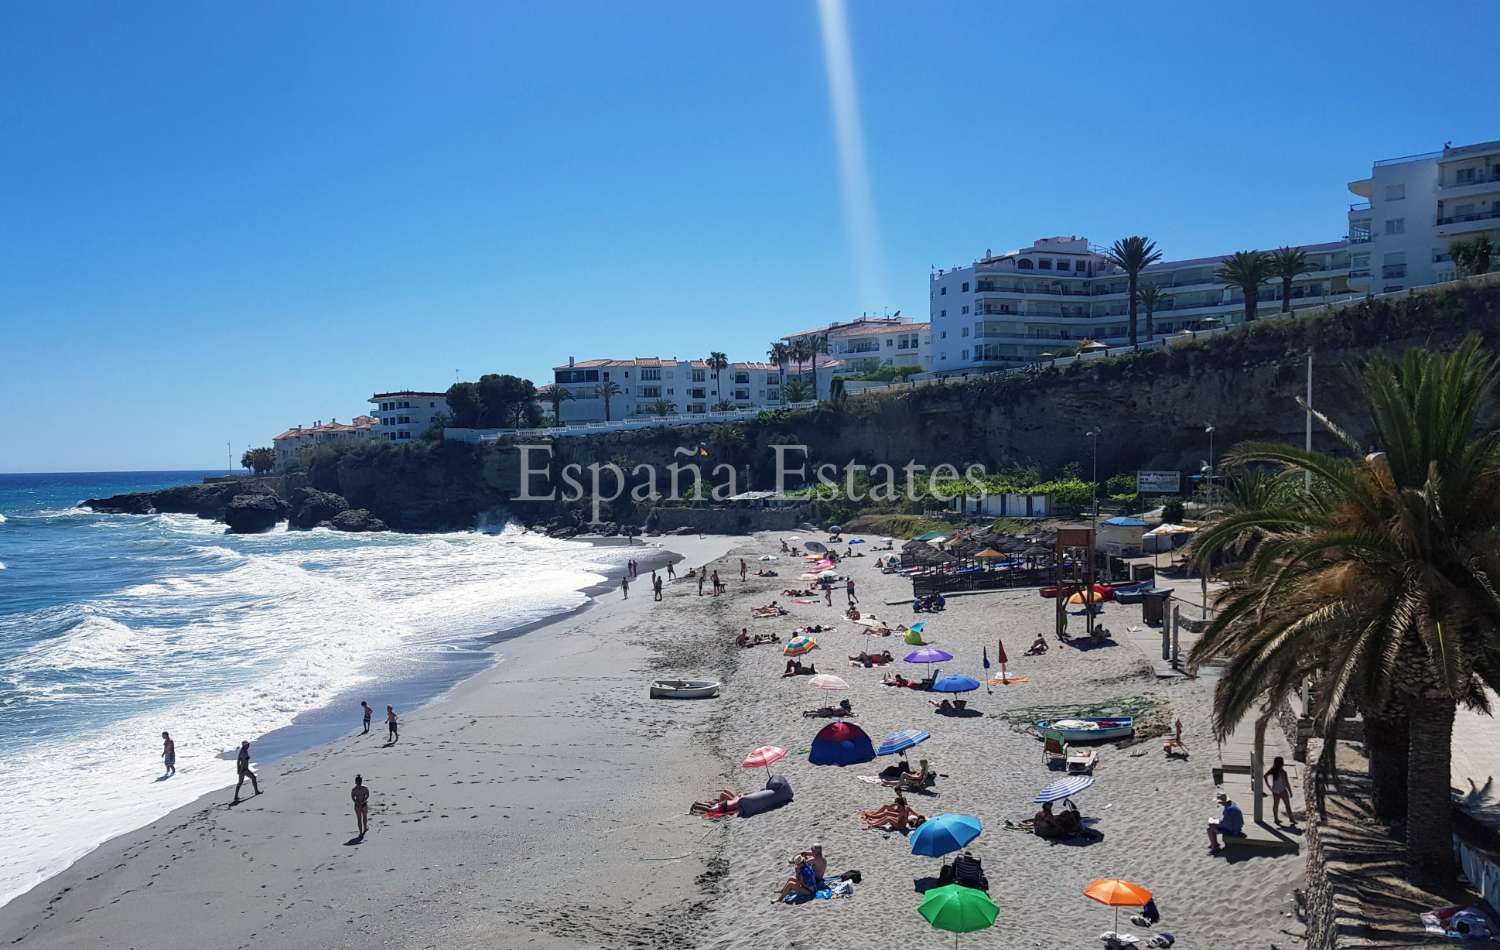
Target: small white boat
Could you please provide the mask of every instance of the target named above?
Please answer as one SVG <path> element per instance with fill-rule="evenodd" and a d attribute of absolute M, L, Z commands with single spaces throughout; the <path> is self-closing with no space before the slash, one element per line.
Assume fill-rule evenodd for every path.
<path fill-rule="evenodd" d="M 650 698 L 692 699 L 709 698 L 717 696 L 722 684 L 716 681 L 698 680 L 660 680 L 653 682 L 650 688 Z"/>
<path fill-rule="evenodd" d="M 1063 719 L 1054 721 L 1036 720 L 1035 725 L 1039 731 L 1059 733 L 1065 741 L 1072 743 L 1080 742 L 1101 741 L 1126 737 L 1133 734 L 1134 717 Z"/>

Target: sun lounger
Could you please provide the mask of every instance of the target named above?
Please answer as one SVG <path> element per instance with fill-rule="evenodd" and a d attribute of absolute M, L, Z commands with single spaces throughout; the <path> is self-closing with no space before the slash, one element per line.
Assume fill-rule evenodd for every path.
<path fill-rule="evenodd" d="M 1064 741 L 1060 735 L 1054 732 L 1046 732 L 1044 736 L 1044 764 L 1050 768 L 1059 763 L 1068 773 L 1090 773 L 1097 761 L 1097 750 L 1090 749 L 1074 748 Z"/>

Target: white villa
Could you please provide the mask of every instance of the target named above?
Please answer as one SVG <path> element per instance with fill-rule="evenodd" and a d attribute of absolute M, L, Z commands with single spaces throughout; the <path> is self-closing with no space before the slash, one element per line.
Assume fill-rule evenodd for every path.
<path fill-rule="evenodd" d="M 594 359 L 580 361 L 570 357 L 568 364 L 554 368 L 554 384 L 572 396 L 561 402 L 561 422 L 568 424 L 619 420 L 653 414 L 665 406 L 671 414 L 709 412 L 719 401 L 729 402 L 736 409 L 780 407 L 780 368 L 768 362 L 733 362 L 716 376 L 703 360 L 683 360 L 654 357 L 638 357 L 630 359 Z M 606 401 L 602 390 L 607 382 L 619 388 Z"/>
<path fill-rule="evenodd" d="M 931 340 L 929 325 L 901 317 L 898 312 L 896 316 L 882 317 L 862 316 L 852 320 L 834 323 L 785 335 L 782 339 L 789 344 L 805 338 L 820 336 L 827 337 L 827 356 L 817 356 L 819 398 L 826 398 L 833 377 L 866 373 L 885 367 L 909 367 L 920 373 L 932 369 L 928 351 Z M 809 361 L 802 366 L 802 375 L 807 378 L 814 369 Z M 797 368 L 794 363 L 789 369 L 790 375 L 796 375 Z"/>
<path fill-rule="evenodd" d="M 374 394 L 367 400 L 375 406 L 373 413 L 376 423 L 374 431 L 375 437 L 391 441 L 407 441 L 421 437 L 437 418 L 447 416 L 448 410 L 445 392 L 403 391 L 394 391 Z"/>
<path fill-rule="evenodd" d="M 320 420 L 308 427 L 297 425 L 272 438 L 276 458 L 275 471 L 285 471 L 303 449 L 316 445 L 352 440 L 365 440 L 373 437 L 378 420 L 369 416 L 356 416 L 350 423 L 342 424 L 335 419 L 325 423 Z"/>

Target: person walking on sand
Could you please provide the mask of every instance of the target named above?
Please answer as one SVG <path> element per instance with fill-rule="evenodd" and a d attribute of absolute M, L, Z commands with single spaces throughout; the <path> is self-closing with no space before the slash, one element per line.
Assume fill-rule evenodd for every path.
<path fill-rule="evenodd" d="M 848 604 L 852 606 L 859 603 L 856 593 L 855 582 L 853 578 L 849 578 L 846 582 L 846 589 Z"/>
<path fill-rule="evenodd" d="M 698 584 L 698 596 L 703 596 L 703 591 L 704 582 L 706 575 L 706 569 L 699 571 L 697 576 Z"/>
<path fill-rule="evenodd" d="M 739 561 L 739 570 L 742 583 L 746 580 L 748 571 L 747 563 L 742 557 Z"/>
<path fill-rule="evenodd" d="M 251 763 L 250 742 L 247 740 L 242 742 L 237 758 L 237 769 L 238 779 L 233 800 L 237 803 L 240 799 L 240 789 L 247 778 L 251 781 L 254 795 L 259 796 L 258 779 L 251 769 Z"/>
<path fill-rule="evenodd" d="M 623 599 L 628 599 L 628 595 L 630 582 L 630 577 L 628 571 L 622 578 L 621 586 L 623 597 Z"/>
<path fill-rule="evenodd" d="M 718 597 L 723 587 L 721 580 L 716 569 L 712 573 L 713 596 Z"/>
<path fill-rule="evenodd" d="M 667 579 L 675 579 L 676 575 L 674 566 L 672 562 L 669 562 L 666 567 Z"/>
<path fill-rule="evenodd" d="M 351 794 L 357 824 L 358 836 L 363 839 L 368 830 L 368 810 L 369 788 L 363 784 L 362 775 L 356 774 Z"/>
<path fill-rule="evenodd" d="M 392 705 L 387 704 L 386 720 L 388 727 L 388 744 L 397 742 L 399 738 L 399 724 L 397 715 L 394 710 Z"/>
<path fill-rule="evenodd" d="M 663 580 L 653 572 L 652 585 L 653 583 L 654 600 L 659 602 L 663 600 Z"/>
<path fill-rule="evenodd" d="M 831 584 L 825 582 L 823 586 L 825 597 L 825 602 L 827 606 L 832 606 L 832 589 Z"/>
<path fill-rule="evenodd" d="M 373 711 L 367 701 L 361 701 L 362 712 L 363 734 L 369 734 Z"/>
<path fill-rule="evenodd" d="M 165 775 L 169 777 L 175 774 L 175 744 L 167 731 L 162 731 L 163 747 L 162 756 L 165 767 Z"/>

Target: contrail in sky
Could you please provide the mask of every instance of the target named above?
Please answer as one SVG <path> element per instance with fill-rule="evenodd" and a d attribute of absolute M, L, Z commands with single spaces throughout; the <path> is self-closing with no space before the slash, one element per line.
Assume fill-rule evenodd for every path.
<path fill-rule="evenodd" d="M 861 309 L 875 309 L 886 303 L 880 248 L 868 175 L 844 2 L 840 0 L 818 0 L 821 32 L 839 162 L 845 217 L 852 249 Z"/>

